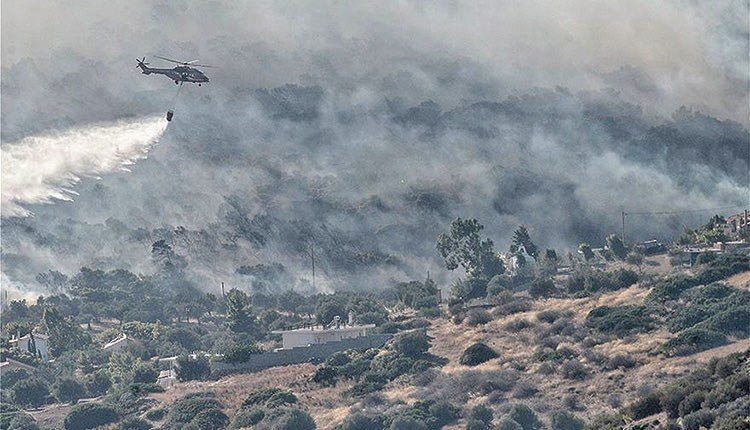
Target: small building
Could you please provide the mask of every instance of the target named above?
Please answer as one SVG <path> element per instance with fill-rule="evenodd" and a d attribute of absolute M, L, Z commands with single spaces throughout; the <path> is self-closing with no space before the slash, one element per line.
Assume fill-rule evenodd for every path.
<path fill-rule="evenodd" d="M 30 365 L 8 358 L 6 361 L 0 362 L 0 378 L 10 371 L 19 369 L 24 370 L 28 372 L 32 372 L 37 369 Z"/>
<path fill-rule="evenodd" d="M 124 333 L 123 333 L 114 339 L 106 344 L 102 348 L 103 350 L 111 353 L 118 352 L 122 351 L 129 348 L 140 344 L 141 343 Z"/>
<path fill-rule="evenodd" d="M 32 332 L 21 337 L 9 339 L 10 346 L 20 350 L 29 352 L 40 358 L 44 361 L 49 361 L 49 336 L 32 331 Z"/>
<path fill-rule="evenodd" d="M 341 324 L 338 316 L 333 322 L 327 326 L 313 326 L 288 330 L 276 330 L 271 333 L 282 335 L 282 349 L 290 349 L 294 348 L 340 341 L 344 339 L 349 339 L 367 336 L 369 331 L 375 327 L 375 324 L 358 325 L 354 325 L 351 316 L 348 324 Z"/>
<path fill-rule="evenodd" d="M 750 237 L 750 214 L 747 209 L 742 213 L 733 215 L 727 218 L 723 228 L 724 234 L 729 238 L 735 240 L 739 240 Z"/>

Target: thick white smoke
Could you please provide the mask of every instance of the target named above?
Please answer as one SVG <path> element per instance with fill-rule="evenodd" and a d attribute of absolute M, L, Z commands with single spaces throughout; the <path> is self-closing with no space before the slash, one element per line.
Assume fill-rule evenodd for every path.
<path fill-rule="evenodd" d="M 152 117 L 83 127 L 53 134 L 26 137 L 15 143 L 4 143 L 0 150 L 2 162 L 2 181 L 0 187 L 0 212 L 3 217 L 16 216 L 27 216 L 32 213 L 22 205 L 48 203 L 54 199 L 69 200 L 77 193 L 71 189 L 82 177 L 93 176 L 117 170 L 127 170 L 127 166 L 146 156 L 150 148 L 161 138 L 167 127 L 167 121 L 161 117 Z"/>

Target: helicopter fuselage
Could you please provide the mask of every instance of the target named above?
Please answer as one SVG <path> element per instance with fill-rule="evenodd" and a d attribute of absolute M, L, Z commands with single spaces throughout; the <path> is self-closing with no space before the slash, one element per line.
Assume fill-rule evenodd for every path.
<path fill-rule="evenodd" d="M 163 68 L 151 68 L 140 62 L 137 67 L 141 68 L 143 74 L 161 74 L 166 76 L 172 80 L 177 84 L 183 82 L 200 84 L 209 82 L 208 77 L 199 70 L 188 66 L 180 66 L 169 69 Z"/>

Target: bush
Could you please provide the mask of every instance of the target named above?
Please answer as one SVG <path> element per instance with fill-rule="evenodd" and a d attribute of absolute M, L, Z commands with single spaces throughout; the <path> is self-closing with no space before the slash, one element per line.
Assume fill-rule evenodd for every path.
<path fill-rule="evenodd" d="M 565 378 L 575 380 L 580 380 L 588 378 L 588 372 L 585 366 L 581 362 L 576 359 L 572 359 L 565 362 L 561 367 L 561 373 Z"/>
<path fill-rule="evenodd" d="M 346 351 L 340 351 L 336 352 L 329 356 L 325 363 L 327 365 L 336 367 L 343 366 L 351 362 L 352 358 Z"/>
<path fill-rule="evenodd" d="M 648 308 L 644 306 L 618 306 L 614 307 L 604 306 L 600 306 L 590 311 L 586 318 L 586 325 L 603 333 L 624 336 L 631 333 L 643 332 L 647 332 L 653 329 L 654 325 L 654 321 Z"/>
<path fill-rule="evenodd" d="M 612 370 L 617 369 L 629 369 L 637 366 L 638 362 L 632 356 L 624 354 L 618 354 L 613 357 L 609 360 L 607 364 L 607 368 Z"/>
<path fill-rule="evenodd" d="M 165 409 L 161 408 L 156 408 L 158 409 L 152 409 L 147 412 L 146 411 L 145 418 L 151 421 L 158 421 L 165 417 L 167 411 Z"/>
<path fill-rule="evenodd" d="M 484 405 L 477 405 L 472 409 L 470 414 L 470 418 L 483 422 L 489 426 L 493 419 L 493 413 L 491 409 Z"/>
<path fill-rule="evenodd" d="M 292 392 L 275 388 L 265 388 L 256 390 L 248 394 L 248 395 L 242 404 L 242 408 L 257 406 L 269 408 L 274 408 L 289 404 L 293 404 L 297 402 L 297 397 Z"/>
<path fill-rule="evenodd" d="M 336 430 L 383 430 L 383 421 L 381 417 L 371 417 L 356 412 L 355 414 L 348 416 L 344 421 Z"/>
<path fill-rule="evenodd" d="M 17 413 L 12 415 L 3 414 L 0 418 L 0 425 L 4 424 L 2 421 L 3 418 L 10 418 L 7 427 L 3 426 L 1 428 L 9 430 L 41 430 L 32 416 L 22 413 Z"/>
<path fill-rule="evenodd" d="M 148 422 L 139 418 L 128 418 L 121 422 L 116 428 L 116 430 L 150 430 L 152 427 Z"/>
<path fill-rule="evenodd" d="M 498 430 L 524 430 L 522 426 L 512 419 L 506 418 L 501 421 L 498 427 Z"/>
<path fill-rule="evenodd" d="M 532 283 L 529 289 L 529 293 L 532 297 L 537 298 L 543 297 L 544 298 L 550 297 L 555 291 L 555 287 L 553 281 L 550 279 L 546 279 L 536 278 Z"/>
<path fill-rule="evenodd" d="M 522 381 L 517 384 L 513 392 L 513 397 L 520 399 L 532 397 L 538 393 L 538 389 L 536 387 L 532 382 L 528 381 Z"/>
<path fill-rule="evenodd" d="M 467 313 L 465 320 L 468 325 L 474 327 L 480 325 L 485 324 L 492 321 L 492 317 L 486 310 L 482 309 L 470 309 Z"/>
<path fill-rule="evenodd" d="M 506 275 L 496 275 L 488 282 L 486 290 L 487 292 L 487 296 L 496 296 L 502 292 L 507 291 L 510 287 L 512 283 L 511 278 Z"/>
<path fill-rule="evenodd" d="M 432 404 L 428 407 L 428 411 L 432 418 L 430 428 L 441 428 L 456 421 L 460 416 L 460 409 L 450 403 L 443 401 L 439 401 Z"/>
<path fill-rule="evenodd" d="M 221 409 L 222 405 L 219 401 L 215 399 L 211 393 L 192 393 L 182 397 L 173 403 L 168 419 L 168 423 L 173 427 L 178 428 L 182 425 L 189 424 L 201 411 L 212 409 Z"/>
<path fill-rule="evenodd" d="M 636 401 L 625 409 L 625 414 L 633 419 L 638 420 L 661 412 L 661 405 L 659 397 L 656 393 L 652 393 Z"/>
<path fill-rule="evenodd" d="M 158 370 L 152 365 L 140 364 L 135 367 L 133 375 L 133 382 L 137 383 L 152 384 L 157 382 L 158 376 Z"/>
<path fill-rule="evenodd" d="M 536 318 L 541 322 L 552 323 L 561 317 L 560 312 L 553 310 L 544 310 L 536 314 Z"/>
<path fill-rule="evenodd" d="M 483 343 L 479 342 L 472 345 L 465 350 L 460 357 L 459 362 L 460 364 L 468 366 L 475 366 L 500 356 L 490 347 Z"/>
<path fill-rule="evenodd" d="M 47 403 L 48 396 L 50 395 L 49 387 L 45 381 L 35 377 L 34 377 L 17 382 L 10 391 L 12 399 L 16 404 L 27 407 L 38 407 Z"/>
<path fill-rule="evenodd" d="M 311 379 L 314 382 L 319 384 L 323 386 L 332 386 L 336 384 L 338 373 L 335 368 L 324 365 L 316 369 Z"/>
<path fill-rule="evenodd" d="M 277 409 L 266 415 L 265 421 L 269 422 L 269 428 L 276 430 L 314 430 L 316 427 L 315 423 L 311 416 L 305 411 L 298 409 Z"/>
<path fill-rule="evenodd" d="M 414 358 L 419 358 L 429 349 L 431 340 L 432 338 L 427 335 L 425 331 L 421 330 L 412 332 L 402 333 L 397 335 L 392 339 L 391 344 L 394 351 L 401 355 Z"/>
<path fill-rule="evenodd" d="M 490 430 L 490 428 L 488 424 L 483 421 L 474 418 L 470 418 L 467 422 L 466 426 L 466 430 Z"/>
<path fill-rule="evenodd" d="M 551 425 L 553 430 L 582 430 L 584 426 L 584 421 L 567 412 L 561 411 L 552 414 L 551 421 Z"/>
<path fill-rule="evenodd" d="M 190 425 L 200 430 L 215 430 L 225 428 L 229 422 L 229 418 L 219 408 L 211 408 L 209 409 L 205 409 L 201 411 L 191 420 Z"/>
<path fill-rule="evenodd" d="M 209 376 L 211 371 L 209 363 L 207 358 L 200 356 L 195 359 L 193 359 L 186 355 L 178 356 L 177 363 L 177 379 L 181 381 L 198 380 L 202 380 Z"/>
<path fill-rule="evenodd" d="M 702 428 L 711 428 L 712 423 L 713 425 L 714 418 L 713 414 L 709 411 L 703 410 L 699 410 L 688 415 L 682 418 L 683 422 L 683 428 L 686 430 L 699 430 Z"/>
<path fill-rule="evenodd" d="M 224 356 L 223 361 L 230 363 L 240 363 L 247 362 L 252 355 L 262 354 L 261 348 L 254 344 L 239 343 L 241 344 L 235 344 L 231 346 L 224 351 Z"/>
<path fill-rule="evenodd" d="M 727 339 L 723 334 L 713 331 L 697 328 L 692 328 L 683 331 L 676 337 L 671 339 L 662 346 L 661 350 L 668 356 L 680 356 L 689 355 L 706 350 L 721 346 L 727 343 Z"/>
<path fill-rule="evenodd" d="M 538 419 L 536 413 L 527 406 L 522 404 L 517 404 L 512 407 L 509 415 L 511 419 L 519 424 L 523 430 L 534 430 L 540 428 L 541 424 Z"/>
<path fill-rule="evenodd" d="M 84 385 L 89 396 L 99 396 L 105 394 L 113 384 L 108 373 L 104 370 L 101 370 L 86 376 L 84 383 Z"/>
<path fill-rule="evenodd" d="M 517 318 L 512 320 L 505 324 L 504 328 L 508 331 L 515 333 L 527 328 L 533 327 L 533 324 L 529 321 L 525 319 L 521 318 Z"/>
<path fill-rule="evenodd" d="M 60 377 L 55 382 L 52 387 L 52 393 L 57 401 L 63 403 L 76 403 L 79 399 L 84 397 L 85 391 L 84 386 L 75 379 L 74 378 Z"/>
<path fill-rule="evenodd" d="M 116 411 L 113 407 L 99 403 L 87 403 L 74 407 L 66 417 L 64 421 L 64 426 L 66 430 L 83 430 L 90 429 L 117 421 L 119 417 Z"/>
<path fill-rule="evenodd" d="M 265 411 L 260 408 L 254 408 L 250 409 L 244 409 L 240 410 L 234 418 L 230 427 L 230 429 L 238 429 L 242 428 L 251 427 L 259 423 L 264 419 L 265 415 Z"/>
<path fill-rule="evenodd" d="M 685 397 L 679 404 L 678 409 L 679 416 L 684 417 L 684 416 L 701 409 L 701 405 L 705 399 L 705 393 L 701 392 L 693 392 Z"/>
<path fill-rule="evenodd" d="M 31 376 L 26 370 L 22 369 L 12 369 L 3 374 L 2 380 L 0 380 L 1 388 L 4 389 L 11 389 L 16 382 L 29 378 Z"/>

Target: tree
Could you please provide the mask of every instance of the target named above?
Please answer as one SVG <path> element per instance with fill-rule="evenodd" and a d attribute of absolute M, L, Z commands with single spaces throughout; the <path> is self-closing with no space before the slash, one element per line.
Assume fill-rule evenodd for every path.
<path fill-rule="evenodd" d="M 23 380 L 16 383 L 11 390 L 11 397 L 16 404 L 23 406 L 38 407 L 47 403 L 47 399 L 50 393 L 48 385 L 44 380 L 34 377 L 32 378 Z"/>
<path fill-rule="evenodd" d="M 458 218 L 451 222 L 450 229 L 448 234 L 443 233 L 439 235 L 436 246 L 448 269 L 453 271 L 461 265 L 469 275 L 475 277 L 482 277 L 489 279 L 504 272 L 506 268 L 496 254 L 492 240 L 488 239 L 482 240 L 479 234 L 484 227 L 475 219 L 465 220 Z"/>
<path fill-rule="evenodd" d="M 327 324 L 333 321 L 334 317 L 338 316 L 345 319 L 347 315 L 345 299 L 338 295 L 323 295 L 319 297 L 315 311 L 316 319 L 319 324 Z"/>
<path fill-rule="evenodd" d="M 68 284 L 68 277 L 64 274 L 58 271 L 53 270 L 49 270 L 49 271 L 37 274 L 36 279 L 37 282 L 44 286 L 50 291 L 54 293 L 59 293 L 64 291 Z"/>
<path fill-rule="evenodd" d="M 252 306 L 249 297 L 242 291 L 233 288 L 227 293 L 226 298 L 227 310 L 229 317 L 229 327 L 233 332 L 238 332 L 250 333 L 258 329 L 256 320 L 252 313 Z"/>
<path fill-rule="evenodd" d="M 150 364 L 139 364 L 134 367 L 133 373 L 133 383 L 144 383 L 148 384 L 157 382 L 158 376 L 158 370 L 154 365 Z"/>
<path fill-rule="evenodd" d="M 209 376 L 211 371 L 208 361 L 205 357 L 196 357 L 196 359 L 192 359 L 186 355 L 180 355 L 177 360 L 177 377 L 180 381 L 197 380 L 202 380 Z"/>
<path fill-rule="evenodd" d="M 638 252 L 632 252 L 627 254 L 626 261 L 628 264 L 637 266 L 637 267 L 640 273 L 642 270 L 641 268 L 644 261 L 644 257 L 642 253 Z"/>
<path fill-rule="evenodd" d="M 531 240 L 530 236 L 527 229 L 524 225 L 520 225 L 515 232 L 512 240 L 512 244 L 518 249 L 522 247 L 527 254 L 532 257 L 536 261 L 538 257 L 538 250 L 535 244 Z"/>
<path fill-rule="evenodd" d="M 70 350 L 81 349 L 89 340 L 85 334 L 81 331 L 80 327 L 61 315 L 56 308 L 50 307 L 45 307 L 42 316 L 41 327 L 49 336 L 50 348 L 54 356 L 58 356 L 63 352 Z"/>
<path fill-rule="evenodd" d="M 579 246 L 579 251 L 583 254 L 585 261 L 589 262 L 595 259 L 595 255 L 592 250 L 590 245 L 586 243 L 581 243 Z"/>
<path fill-rule="evenodd" d="M 52 387 L 52 392 L 55 398 L 58 402 L 75 404 L 79 399 L 84 397 L 85 393 L 84 386 L 74 378 L 60 377 L 55 382 Z"/>
<path fill-rule="evenodd" d="M 613 253 L 615 257 L 621 260 L 625 260 L 627 256 L 627 249 L 622 241 L 618 235 L 614 234 L 610 234 L 606 239 L 607 246 L 609 250 Z"/>

